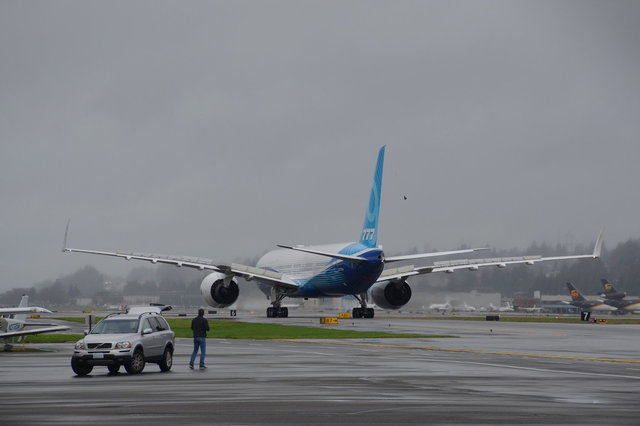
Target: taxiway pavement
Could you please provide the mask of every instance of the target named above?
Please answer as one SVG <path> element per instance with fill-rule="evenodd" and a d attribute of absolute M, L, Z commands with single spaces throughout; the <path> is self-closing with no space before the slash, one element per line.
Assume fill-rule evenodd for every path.
<path fill-rule="evenodd" d="M 2 424 L 55 424 L 76 425 L 149 424 L 552 424 L 602 425 L 607 424 L 639 424 L 640 358 L 640 325 L 512 323 L 390 318 L 342 320 L 339 328 L 454 335 L 458 338 L 403 339 L 291 340 L 272 341 L 208 339 L 207 371 L 188 370 L 191 339 L 178 339 L 173 369 L 163 374 L 155 364 L 148 364 L 142 375 L 107 375 L 106 367 L 96 367 L 89 377 L 75 377 L 69 366 L 72 344 L 32 344 L 49 352 L 0 353 L 0 376 L 3 388 L 0 403 Z M 237 318 L 306 326 L 317 324 L 318 318 L 259 319 Z"/>

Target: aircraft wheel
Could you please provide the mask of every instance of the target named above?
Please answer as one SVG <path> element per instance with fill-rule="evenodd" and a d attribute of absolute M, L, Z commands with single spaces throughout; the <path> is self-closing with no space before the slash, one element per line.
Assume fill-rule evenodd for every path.
<path fill-rule="evenodd" d="M 288 316 L 288 309 L 287 307 L 283 307 L 278 309 L 278 317 L 285 318 L 289 317 Z"/>
<path fill-rule="evenodd" d="M 364 317 L 367 318 L 374 318 L 374 308 L 366 308 Z"/>
<path fill-rule="evenodd" d="M 352 313 L 352 317 L 355 318 L 361 318 L 362 316 L 362 309 L 360 308 L 353 308 Z"/>

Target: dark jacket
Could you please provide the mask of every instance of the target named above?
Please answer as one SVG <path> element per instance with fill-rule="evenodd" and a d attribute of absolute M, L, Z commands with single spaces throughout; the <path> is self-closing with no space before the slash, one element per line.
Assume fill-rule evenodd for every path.
<path fill-rule="evenodd" d="M 193 337 L 206 337 L 209 326 L 207 319 L 202 316 L 198 316 L 192 319 L 191 328 L 193 331 Z"/>

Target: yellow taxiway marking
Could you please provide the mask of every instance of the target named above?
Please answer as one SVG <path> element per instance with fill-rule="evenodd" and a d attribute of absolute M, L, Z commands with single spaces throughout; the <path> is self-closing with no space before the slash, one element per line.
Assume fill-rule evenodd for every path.
<path fill-rule="evenodd" d="M 529 357 L 563 359 L 599 361 L 625 363 L 636 363 L 640 364 L 640 360 L 618 359 L 613 358 L 595 357 L 572 356 L 566 355 L 537 354 L 533 353 L 504 352 L 466 349 L 444 348 L 439 347 L 423 346 L 400 345 L 384 344 L 376 344 L 347 342 L 325 341 L 314 340 L 292 339 L 276 339 L 274 340 L 296 343 L 309 343 L 334 345 L 355 346 L 369 347 L 392 348 L 436 351 L 453 352 L 472 353 L 498 355 L 523 356 Z"/>

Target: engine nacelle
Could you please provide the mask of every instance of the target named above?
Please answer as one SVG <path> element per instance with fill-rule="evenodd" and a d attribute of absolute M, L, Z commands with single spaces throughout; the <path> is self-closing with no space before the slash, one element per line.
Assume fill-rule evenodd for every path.
<path fill-rule="evenodd" d="M 226 275 L 218 272 L 213 272 L 205 277 L 202 282 L 200 287 L 202 296 L 207 304 L 213 307 L 220 308 L 224 308 L 233 304 L 237 299 L 239 295 L 239 288 L 236 280 L 233 277 L 225 287 L 225 282 Z"/>
<path fill-rule="evenodd" d="M 385 309 L 397 309 L 409 302 L 412 294 L 410 287 L 406 281 L 392 281 L 388 282 L 378 283 L 371 287 L 371 297 L 374 303 L 379 307 Z"/>

